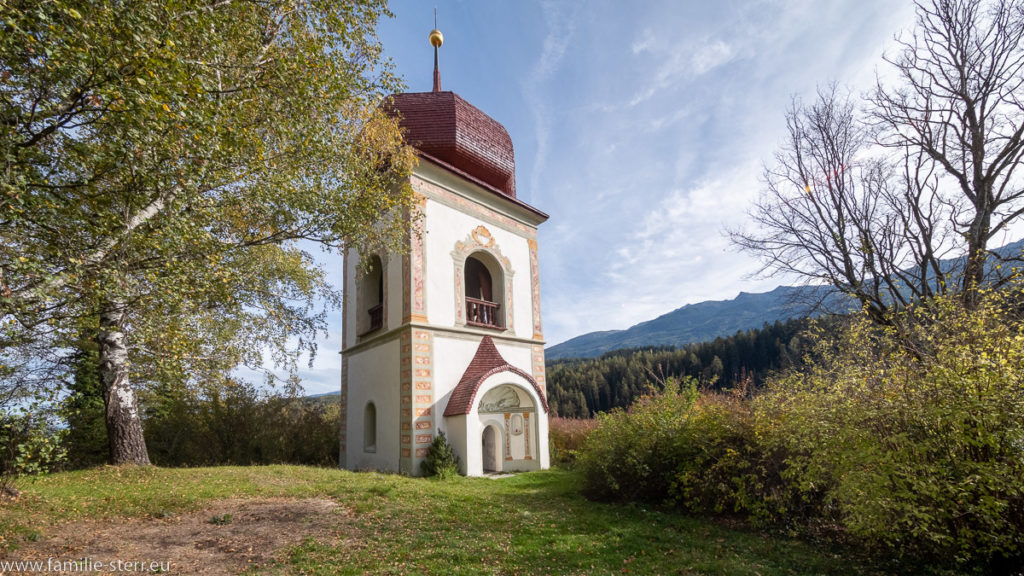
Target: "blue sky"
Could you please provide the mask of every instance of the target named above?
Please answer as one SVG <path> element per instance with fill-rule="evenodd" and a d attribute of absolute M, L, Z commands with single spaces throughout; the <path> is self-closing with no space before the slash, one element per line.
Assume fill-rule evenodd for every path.
<path fill-rule="evenodd" d="M 539 233 L 544 330 L 549 346 L 589 331 L 626 328 L 689 303 L 733 298 L 741 291 L 767 291 L 786 280 L 750 278 L 758 263 L 734 251 L 722 231 L 745 224 L 745 212 L 759 193 L 761 168 L 784 138 L 784 112 L 794 96 L 811 99 L 817 86 L 833 81 L 863 93 L 885 69 L 880 56 L 895 35 L 913 24 L 913 4 L 907 0 L 583 1 L 401 0 L 390 4 L 395 17 L 379 25 L 380 39 L 410 91 L 431 90 L 433 55 L 427 39 L 437 4 L 439 28 L 446 38 L 440 56 L 443 89 L 454 91 L 507 127 L 516 148 L 517 196 L 552 216 Z M 339 385 L 340 314 L 335 314 L 314 366 L 302 373 L 307 393 L 335 391 Z M 326 263 L 340 285 L 340 257 Z"/>

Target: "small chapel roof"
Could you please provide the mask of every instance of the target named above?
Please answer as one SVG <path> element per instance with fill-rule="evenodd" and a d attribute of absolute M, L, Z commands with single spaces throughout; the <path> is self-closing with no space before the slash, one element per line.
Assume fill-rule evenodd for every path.
<path fill-rule="evenodd" d="M 501 355 L 490 336 L 484 336 L 473 358 L 456 387 L 452 393 L 444 413 L 444 417 L 469 414 L 480 386 L 490 376 L 503 372 L 512 372 L 524 378 L 533 386 L 541 401 L 545 413 L 548 412 L 548 404 L 545 395 L 532 376 L 527 372 L 508 363 Z"/>

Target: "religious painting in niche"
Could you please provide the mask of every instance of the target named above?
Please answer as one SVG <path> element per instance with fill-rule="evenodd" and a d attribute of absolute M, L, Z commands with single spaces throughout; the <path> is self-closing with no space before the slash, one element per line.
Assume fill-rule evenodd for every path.
<path fill-rule="evenodd" d="M 513 387 L 507 385 L 503 385 L 495 388 L 486 393 L 480 402 L 479 409 L 479 413 L 492 413 L 503 412 L 508 409 L 520 407 L 520 401 L 519 396 Z"/>
<path fill-rule="evenodd" d="M 512 415 L 510 422 L 510 431 L 513 436 L 520 436 L 523 432 L 523 418 L 521 414 L 517 413 Z"/>

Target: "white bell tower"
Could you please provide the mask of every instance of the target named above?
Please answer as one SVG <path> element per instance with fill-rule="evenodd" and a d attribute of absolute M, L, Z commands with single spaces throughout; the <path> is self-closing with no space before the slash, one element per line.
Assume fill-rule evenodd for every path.
<path fill-rule="evenodd" d="M 345 252 L 341 408 L 341 466 L 350 469 L 378 469 L 417 475 L 434 435 L 443 430 L 460 459 L 460 471 L 468 475 L 548 468 L 548 421 L 539 282 L 537 228 L 548 216 L 516 198 L 513 144 L 504 127 L 454 93 L 441 90 L 436 54 L 444 39 L 436 29 L 429 36 L 435 52 L 433 92 L 396 94 L 388 101 L 388 110 L 400 116 L 407 141 L 416 148 L 420 161 L 410 181 L 422 214 L 404 254 L 360 254 L 355 248 Z"/>

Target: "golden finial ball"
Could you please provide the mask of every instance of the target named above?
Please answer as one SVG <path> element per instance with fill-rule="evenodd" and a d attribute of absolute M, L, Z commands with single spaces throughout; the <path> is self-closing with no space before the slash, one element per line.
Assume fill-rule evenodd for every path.
<path fill-rule="evenodd" d="M 436 47 L 440 47 L 443 43 L 444 39 L 442 34 L 439 30 L 435 29 L 430 32 L 429 36 L 429 40 L 432 46 Z"/>

